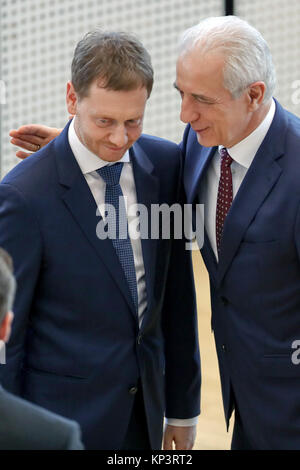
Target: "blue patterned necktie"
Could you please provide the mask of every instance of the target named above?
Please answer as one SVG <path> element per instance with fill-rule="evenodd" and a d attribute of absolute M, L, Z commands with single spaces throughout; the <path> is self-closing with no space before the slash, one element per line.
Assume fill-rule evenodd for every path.
<path fill-rule="evenodd" d="M 119 183 L 121 172 L 123 167 L 123 163 L 116 163 L 112 165 L 107 165 L 96 171 L 106 183 L 105 204 L 108 204 L 114 207 L 115 211 L 115 217 L 113 221 L 111 216 L 110 218 L 111 212 L 107 211 L 107 221 L 110 227 L 114 226 L 116 230 L 116 238 L 112 238 L 112 242 L 126 277 L 136 310 L 138 312 L 138 303 L 137 284 L 133 253 L 131 243 L 128 232 L 128 227 L 125 207 L 125 203 L 121 187 Z M 126 238 L 120 238 L 120 232 L 127 235 Z M 120 223 L 120 208 L 121 210 L 121 226 Z"/>

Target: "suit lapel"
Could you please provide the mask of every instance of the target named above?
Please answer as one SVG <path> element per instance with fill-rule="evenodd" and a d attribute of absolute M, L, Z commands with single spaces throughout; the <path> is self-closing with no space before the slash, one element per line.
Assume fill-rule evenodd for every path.
<path fill-rule="evenodd" d="M 56 158 L 59 180 L 60 184 L 66 187 L 66 191 L 61 195 L 64 202 L 89 242 L 95 250 L 95 252 L 101 259 L 110 273 L 116 287 L 120 289 L 129 306 L 136 317 L 133 300 L 122 268 L 112 243 L 109 239 L 100 240 L 97 236 L 96 231 L 97 225 L 101 219 L 96 213 L 97 206 L 89 187 L 79 167 L 68 142 L 68 124 L 62 133 L 56 140 L 55 144 L 56 152 Z"/>
<path fill-rule="evenodd" d="M 187 203 L 193 204 L 199 193 L 199 189 L 201 182 L 201 180 L 216 150 L 216 147 L 210 148 L 200 147 L 197 141 L 195 142 L 196 147 L 195 151 L 189 150 L 191 156 L 192 154 L 194 158 L 188 157 L 186 159 L 184 173 L 184 184 L 187 197 Z"/>
<path fill-rule="evenodd" d="M 159 204 L 159 179 L 154 173 L 154 168 L 152 163 L 138 142 L 136 142 L 130 150 L 130 157 L 132 162 L 138 203 L 145 206 L 147 210 L 148 234 L 148 238 L 141 238 L 142 251 L 144 264 L 148 305 L 147 310 L 151 310 L 151 305 L 154 298 L 154 290 L 156 266 L 157 248 L 158 240 L 152 239 L 151 234 L 151 204 Z"/>
<path fill-rule="evenodd" d="M 282 171 L 276 160 L 284 154 L 284 138 L 287 126 L 287 121 L 283 110 L 280 105 L 276 102 L 276 112 L 272 124 L 250 167 L 233 202 L 225 222 L 220 248 L 220 256 L 218 270 L 218 283 L 221 282 L 235 255 L 243 238 L 245 232 L 262 204 L 276 183 Z"/>
<path fill-rule="evenodd" d="M 211 279 L 213 283 L 215 283 L 217 279 L 218 262 L 211 246 L 206 230 L 204 228 L 204 243 L 203 247 L 201 251 L 203 258 L 205 264 L 209 273 Z"/>
<path fill-rule="evenodd" d="M 190 204 L 198 203 L 203 204 L 204 202 L 199 199 L 202 178 L 204 177 L 213 157 L 217 149 L 217 147 L 210 148 L 202 147 L 198 144 L 195 133 L 191 130 L 190 132 L 193 132 L 193 137 L 194 141 L 192 145 L 195 149 L 189 148 L 187 151 L 187 155 L 185 163 L 184 176 L 184 184 L 187 197 L 187 202 Z M 203 226 L 204 234 L 204 244 L 201 250 L 204 261 L 214 282 L 216 278 L 217 268 L 217 261 L 213 251 L 208 237 L 204 227 Z"/>

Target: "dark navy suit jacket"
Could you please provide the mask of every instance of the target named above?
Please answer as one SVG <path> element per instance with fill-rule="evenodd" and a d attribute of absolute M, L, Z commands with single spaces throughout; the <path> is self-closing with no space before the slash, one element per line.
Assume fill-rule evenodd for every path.
<path fill-rule="evenodd" d="M 228 423 L 233 407 L 233 391 L 246 434 L 252 447 L 260 449 L 300 449 L 300 408 L 299 404 L 300 368 L 292 362 L 292 343 L 300 337 L 300 119 L 286 111 L 276 101 L 276 111 L 273 122 L 250 167 L 234 200 L 225 222 L 220 256 L 217 262 L 206 234 L 202 253 L 210 277 L 212 312 L 212 326 L 214 331 L 219 362 L 225 413 Z M 204 203 L 199 198 L 199 188 L 216 148 L 205 148 L 200 146 L 193 130 L 187 126 L 181 148 L 186 156 L 184 181 L 188 202 Z"/>
<path fill-rule="evenodd" d="M 141 378 L 150 440 L 153 448 L 161 448 L 163 417 L 165 409 L 168 417 L 189 418 L 199 414 L 199 361 L 194 289 L 190 255 L 185 249 L 184 240 L 141 240 L 145 269 L 148 306 L 140 331 L 129 288 L 111 240 L 100 240 L 95 233 L 99 217 L 96 213 L 96 204 L 90 190 L 69 146 L 67 125 L 61 135 L 36 154 L 17 165 L 4 179 L 0 187 L 0 245 L 12 254 L 18 286 L 14 309 L 15 315 L 13 332 L 7 349 L 7 364 L 0 369 L 2 383 L 8 389 L 40 405 L 80 423 L 86 448 L 99 449 L 118 449 L 122 444 L 128 425 L 134 400 L 133 389 Z M 180 150 L 175 144 L 149 136 L 142 136 L 130 150 L 137 192 L 137 200 L 150 210 L 150 204 L 172 204 L 180 201 L 182 164 Z"/>
<path fill-rule="evenodd" d="M 78 424 L 54 414 L 9 393 L 0 386 L 0 450 L 82 450 L 83 446 L 80 437 L 80 430 Z"/>

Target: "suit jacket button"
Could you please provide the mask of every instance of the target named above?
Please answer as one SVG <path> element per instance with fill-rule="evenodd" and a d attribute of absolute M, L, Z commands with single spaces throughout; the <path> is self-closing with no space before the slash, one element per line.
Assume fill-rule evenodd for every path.
<path fill-rule="evenodd" d="M 132 395 L 135 395 L 137 393 L 138 389 L 137 387 L 132 387 L 129 389 L 129 393 Z"/>
<path fill-rule="evenodd" d="M 226 297 L 222 296 L 221 297 L 221 301 L 224 307 L 225 306 L 228 304 L 228 299 Z"/>
<path fill-rule="evenodd" d="M 142 334 L 138 334 L 137 340 L 137 344 L 140 345 L 142 340 Z"/>

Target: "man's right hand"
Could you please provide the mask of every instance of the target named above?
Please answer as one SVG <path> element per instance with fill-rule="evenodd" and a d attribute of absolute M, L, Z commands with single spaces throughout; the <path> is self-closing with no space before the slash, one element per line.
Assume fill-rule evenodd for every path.
<path fill-rule="evenodd" d="M 42 125 L 34 124 L 30 125 L 25 125 L 20 127 L 16 130 L 11 130 L 9 135 L 12 137 L 11 142 L 12 144 L 22 148 L 31 152 L 31 153 L 20 151 L 16 151 L 16 156 L 21 159 L 28 157 L 33 152 L 35 152 L 49 143 L 53 139 L 59 135 L 62 129 L 53 128 Z"/>

